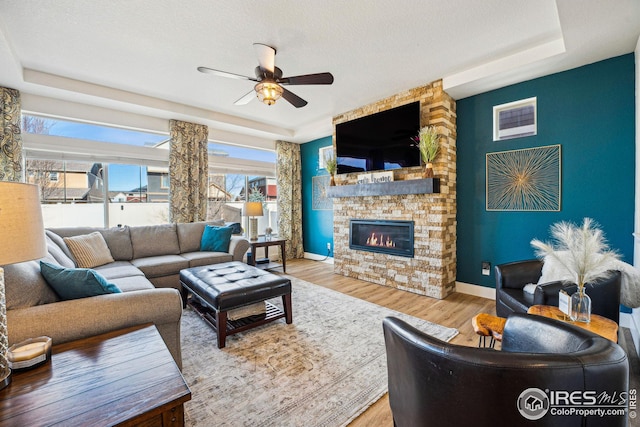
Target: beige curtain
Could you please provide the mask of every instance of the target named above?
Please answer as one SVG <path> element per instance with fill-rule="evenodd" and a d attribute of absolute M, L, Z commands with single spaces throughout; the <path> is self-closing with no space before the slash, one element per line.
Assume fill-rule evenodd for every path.
<path fill-rule="evenodd" d="M 302 258 L 304 253 L 302 237 L 302 225 L 301 168 L 300 145 L 283 141 L 276 141 L 277 162 L 276 169 L 276 175 L 278 190 L 278 211 L 279 217 L 278 222 L 279 236 L 287 240 L 286 251 L 286 258 Z"/>
<path fill-rule="evenodd" d="M 174 120 L 170 120 L 170 159 L 169 163 L 170 183 L 169 203 L 170 207 L 170 221 L 178 223 L 201 221 L 206 220 L 207 209 L 208 157 L 207 147 L 208 131 L 208 126 Z"/>
<path fill-rule="evenodd" d="M 23 181 L 22 149 L 21 126 L 20 127 L 21 115 L 20 92 L 14 89 L 0 87 L 0 181 Z"/>

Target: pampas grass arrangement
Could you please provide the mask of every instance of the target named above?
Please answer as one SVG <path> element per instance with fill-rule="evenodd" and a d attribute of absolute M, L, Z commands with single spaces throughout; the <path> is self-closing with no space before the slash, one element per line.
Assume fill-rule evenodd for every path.
<path fill-rule="evenodd" d="M 584 218 L 582 225 L 578 226 L 572 223 L 563 221 L 552 225 L 550 230 L 554 241 L 545 243 L 537 239 L 532 239 L 531 244 L 536 250 L 536 255 L 540 257 L 551 257 L 566 269 L 572 276 L 580 292 L 583 292 L 584 284 L 606 276 L 607 272 L 606 268 L 607 264 L 620 258 L 616 252 L 609 249 L 603 233 L 592 219 Z"/>

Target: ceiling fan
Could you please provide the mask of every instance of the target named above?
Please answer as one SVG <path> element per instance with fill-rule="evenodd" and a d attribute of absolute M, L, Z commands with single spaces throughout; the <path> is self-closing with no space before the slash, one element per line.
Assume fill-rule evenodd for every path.
<path fill-rule="evenodd" d="M 319 73 L 287 77 L 282 77 L 282 70 L 275 66 L 275 59 L 276 49 L 270 46 L 259 43 L 254 43 L 253 45 L 257 53 L 259 65 L 255 69 L 255 78 L 209 68 L 201 66 L 197 68 L 200 72 L 213 74 L 218 76 L 243 80 L 248 80 L 256 82 L 254 89 L 236 101 L 234 105 L 244 105 L 251 101 L 255 96 L 267 105 L 273 105 L 281 96 L 298 109 L 307 105 L 307 101 L 301 98 L 290 91 L 283 87 L 283 85 L 329 85 L 333 83 L 334 79 L 331 73 Z"/>

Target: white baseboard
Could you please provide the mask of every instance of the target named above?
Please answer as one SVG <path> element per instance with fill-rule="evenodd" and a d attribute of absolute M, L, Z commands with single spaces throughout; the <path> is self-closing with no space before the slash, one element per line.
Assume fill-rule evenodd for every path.
<path fill-rule="evenodd" d="M 489 299 L 495 300 L 496 294 L 495 288 L 493 288 L 460 282 L 456 281 L 456 292 L 462 293 Z"/>
<path fill-rule="evenodd" d="M 304 258 L 323 262 L 329 264 L 334 264 L 334 258 L 332 257 L 328 257 L 312 253 L 305 252 L 304 254 Z"/>

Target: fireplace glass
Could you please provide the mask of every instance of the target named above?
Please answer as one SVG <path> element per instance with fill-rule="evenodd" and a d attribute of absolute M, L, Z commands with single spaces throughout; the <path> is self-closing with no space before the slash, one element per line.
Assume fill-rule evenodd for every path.
<path fill-rule="evenodd" d="M 414 221 L 378 220 L 369 220 L 351 219 L 350 224 L 349 247 L 354 250 L 359 250 L 382 253 L 407 257 L 414 257 Z"/>

